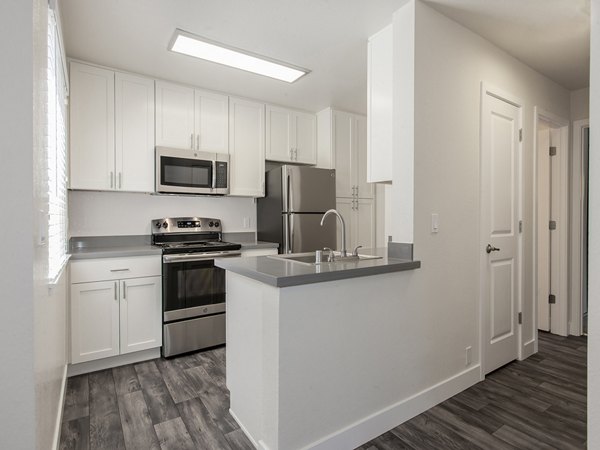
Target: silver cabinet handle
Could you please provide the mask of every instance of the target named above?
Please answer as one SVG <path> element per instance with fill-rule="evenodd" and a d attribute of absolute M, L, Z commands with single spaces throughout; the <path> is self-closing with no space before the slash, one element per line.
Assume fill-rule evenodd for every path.
<path fill-rule="evenodd" d="M 118 177 L 119 189 L 123 188 L 122 187 L 122 172 L 119 172 Z"/>
<path fill-rule="evenodd" d="M 191 139 L 191 148 L 193 151 L 194 147 L 194 135 L 193 133 L 190 135 Z"/>
<path fill-rule="evenodd" d="M 112 170 L 110 173 L 110 188 L 113 188 L 114 180 L 114 174 Z"/>
<path fill-rule="evenodd" d="M 121 269 L 110 269 L 110 272 L 123 272 L 131 270 L 128 268 L 123 268 Z"/>
<path fill-rule="evenodd" d="M 126 288 L 126 283 L 127 282 L 123 281 L 123 299 L 126 300 L 126 292 L 127 286 Z"/>
<path fill-rule="evenodd" d="M 356 197 L 359 197 L 359 187 L 360 186 L 356 185 Z"/>
<path fill-rule="evenodd" d="M 298 158 L 297 155 L 297 148 L 295 148 L 294 151 L 294 159 L 296 162 Z"/>
<path fill-rule="evenodd" d="M 117 301 L 118 301 L 118 282 L 115 281 L 114 284 L 114 300 Z"/>

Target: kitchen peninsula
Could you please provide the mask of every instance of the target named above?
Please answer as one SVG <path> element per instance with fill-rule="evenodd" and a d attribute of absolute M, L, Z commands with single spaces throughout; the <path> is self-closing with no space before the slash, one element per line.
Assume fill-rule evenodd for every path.
<path fill-rule="evenodd" d="M 217 259 L 214 264 L 227 270 L 227 385 L 231 394 L 230 411 L 256 447 L 262 449 L 337 448 L 353 448 L 366 440 L 386 419 L 385 409 L 395 408 L 407 388 L 396 375 L 410 369 L 410 359 L 395 353 L 400 340 L 406 340 L 407 336 L 401 328 L 412 308 L 402 294 L 420 265 L 419 261 L 389 258 L 385 249 L 364 252 L 381 258 L 346 262 L 310 264 L 282 259 L 283 255 L 238 259 Z M 401 402 L 410 412 L 410 403 Z"/>

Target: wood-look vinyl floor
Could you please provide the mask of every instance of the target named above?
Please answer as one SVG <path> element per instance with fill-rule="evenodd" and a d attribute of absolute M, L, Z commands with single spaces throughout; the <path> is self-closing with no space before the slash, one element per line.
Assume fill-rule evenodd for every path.
<path fill-rule="evenodd" d="M 166 360 L 160 359 L 68 378 L 61 433 L 60 449 L 198 449 L 233 450 L 254 448 L 229 414 L 229 394 L 225 384 L 225 347 Z M 586 437 L 586 366 L 587 338 L 565 338 L 540 332 L 539 353 L 524 361 L 512 363 L 490 374 L 480 383 L 361 446 L 358 450 L 435 449 L 584 449 Z"/>

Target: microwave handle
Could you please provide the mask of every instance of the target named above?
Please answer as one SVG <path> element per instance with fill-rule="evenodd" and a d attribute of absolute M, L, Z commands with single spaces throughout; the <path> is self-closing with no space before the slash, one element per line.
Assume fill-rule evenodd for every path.
<path fill-rule="evenodd" d="M 216 157 L 212 164 L 212 189 L 216 189 L 217 188 L 216 184 L 217 184 L 216 178 L 217 180 L 217 162 Z"/>

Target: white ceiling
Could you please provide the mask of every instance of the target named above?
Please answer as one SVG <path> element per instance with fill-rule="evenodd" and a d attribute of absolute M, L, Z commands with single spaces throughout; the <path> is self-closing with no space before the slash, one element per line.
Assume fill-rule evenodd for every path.
<path fill-rule="evenodd" d="M 360 113 L 366 113 L 366 42 L 368 37 L 391 22 L 392 15 L 406 0 L 87 0 L 60 0 L 67 56 L 130 71 L 284 105 L 315 111 L 331 106 Z M 428 0 L 430 5 L 492 41 L 529 65 L 570 89 L 588 86 L 589 67 L 589 0 Z M 291 84 L 169 52 L 166 48 L 176 27 L 230 45 L 310 69 L 310 74 Z"/>
<path fill-rule="evenodd" d="M 590 20 L 590 0 L 425 0 L 429 5 L 487 39 L 528 65 L 569 90 L 579 89 L 589 86 Z"/>

